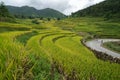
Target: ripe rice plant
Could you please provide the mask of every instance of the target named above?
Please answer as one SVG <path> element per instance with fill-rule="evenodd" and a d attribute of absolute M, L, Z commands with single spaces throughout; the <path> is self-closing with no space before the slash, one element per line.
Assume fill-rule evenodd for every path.
<path fill-rule="evenodd" d="M 83 20 L 83 23 L 78 23 L 81 24 L 81 26 L 79 30 L 78 28 L 73 26 L 79 24 L 71 22 L 75 20 L 71 19 L 70 20 L 66 20 L 65 27 L 72 27 L 71 30 L 67 29 L 67 30 L 60 27 L 54 27 L 55 25 L 54 24 L 59 24 L 64 25 L 61 21 L 57 23 L 53 20 L 44 22 L 45 23 L 38 24 L 38 25 L 30 23 L 32 21 L 28 19 L 27 23 L 23 23 L 25 22 L 23 21 L 18 20 L 19 24 L 15 23 L 8 23 L 2 22 L 4 23 L 0 24 L 0 29 L 4 29 L 4 31 L 0 32 L 0 80 L 119 80 L 120 76 L 120 64 L 112 63 L 108 61 L 103 61 L 96 58 L 92 51 L 88 50 L 83 44 L 82 46 L 81 40 L 87 35 L 83 34 L 81 36 L 81 32 L 80 35 L 78 32 L 80 30 L 84 31 L 85 27 L 87 32 L 90 32 L 90 30 L 95 29 L 92 31 L 96 31 L 99 30 L 97 26 L 93 27 L 94 24 L 95 26 L 95 22 L 92 26 L 92 29 L 89 29 L 86 25 L 90 24 L 85 21 L 87 20 Z M 19 28 L 27 28 L 27 30 L 23 30 Z M 45 29 L 41 29 L 41 25 L 43 28 Z M 6 27 L 8 28 L 6 31 Z M 74 29 L 78 30 L 78 31 L 75 30 Z M 75 19 L 78 20 L 80 19 Z M 68 25 L 73 25 L 71 26 Z"/>

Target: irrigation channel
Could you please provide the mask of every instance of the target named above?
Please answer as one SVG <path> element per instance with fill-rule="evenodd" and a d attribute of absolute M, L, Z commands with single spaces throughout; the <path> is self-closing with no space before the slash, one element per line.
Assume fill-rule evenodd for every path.
<path fill-rule="evenodd" d="M 120 58 L 120 54 L 116 52 L 110 50 L 102 46 L 104 44 L 102 43 L 109 42 L 115 42 L 120 41 L 120 39 L 95 39 L 93 40 L 92 40 L 85 42 L 85 45 L 90 48 L 97 51 L 102 52 L 117 58 Z"/>

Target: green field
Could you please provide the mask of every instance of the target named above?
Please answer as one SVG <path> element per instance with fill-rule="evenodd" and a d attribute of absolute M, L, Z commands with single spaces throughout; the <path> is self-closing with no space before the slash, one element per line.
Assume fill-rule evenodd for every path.
<path fill-rule="evenodd" d="M 102 38 L 100 37 L 105 38 L 120 38 L 120 33 L 119 35 L 120 29 L 120 21 L 115 22 L 111 20 L 107 21 L 103 18 L 96 18 L 88 17 L 84 18 L 86 17 L 83 17 L 79 18 L 70 18 L 66 19 L 56 22 L 56 23 L 55 25 L 65 30 L 69 30 L 73 32 L 77 32 L 79 34 L 85 35 L 83 34 L 87 32 L 88 34 L 89 36 L 89 34 L 94 36 L 96 38 Z"/>
<path fill-rule="evenodd" d="M 64 20 L 56 21 L 58 20 L 45 21 L 39 20 L 40 24 L 38 24 L 30 23 L 33 21 L 29 19 L 17 19 L 16 22 L 17 23 L 0 22 L 0 75 L 0 80 L 119 80 L 120 78 L 120 64 L 112 63 L 108 61 L 106 61 L 100 60 L 95 57 L 93 53 L 84 46 L 83 47 L 82 43 L 79 41 L 86 37 L 91 37 L 91 36 L 96 38 L 99 37 L 120 38 L 120 26 L 119 22 L 105 21 L 103 20 L 105 19 L 97 18 L 69 18 Z"/>

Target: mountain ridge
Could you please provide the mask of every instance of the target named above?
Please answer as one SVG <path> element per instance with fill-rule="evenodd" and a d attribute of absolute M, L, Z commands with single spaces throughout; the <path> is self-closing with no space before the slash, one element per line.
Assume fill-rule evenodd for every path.
<path fill-rule="evenodd" d="M 56 10 L 49 8 L 41 9 L 39 10 L 33 7 L 25 6 L 20 7 L 7 5 L 8 6 L 6 6 L 10 13 L 14 15 L 22 16 L 29 17 L 29 16 L 34 17 L 42 17 L 49 18 L 47 17 L 54 18 L 63 18 L 67 16 L 62 13 Z"/>

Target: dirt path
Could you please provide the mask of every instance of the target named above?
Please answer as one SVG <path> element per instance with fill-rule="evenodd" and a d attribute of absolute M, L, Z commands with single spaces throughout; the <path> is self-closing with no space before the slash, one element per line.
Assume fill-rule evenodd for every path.
<path fill-rule="evenodd" d="M 116 52 L 114 52 L 103 47 L 102 44 L 106 42 L 113 42 L 120 41 L 120 39 L 93 39 L 95 40 L 88 41 L 85 43 L 86 45 L 87 46 L 94 50 L 99 51 L 105 53 L 114 57 L 116 57 L 120 58 L 120 54 Z"/>

